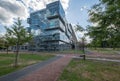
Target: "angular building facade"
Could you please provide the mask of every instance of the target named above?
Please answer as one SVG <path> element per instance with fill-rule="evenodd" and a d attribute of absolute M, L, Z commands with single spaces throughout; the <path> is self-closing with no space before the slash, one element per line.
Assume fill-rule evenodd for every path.
<path fill-rule="evenodd" d="M 77 41 L 77 39 L 74 32 L 71 24 L 68 24 L 67 19 L 66 21 L 65 13 L 61 4 L 60 1 L 56 1 L 52 3 L 46 5 L 46 8 L 32 13 L 30 14 L 30 18 L 28 18 L 27 22 L 29 23 L 30 27 L 28 29 L 30 33 L 31 31 L 34 35 L 33 42 L 32 41 L 29 45 L 29 50 L 36 51 L 58 51 L 62 50 L 71 49 L 74 45 L 75 41 Z"/>

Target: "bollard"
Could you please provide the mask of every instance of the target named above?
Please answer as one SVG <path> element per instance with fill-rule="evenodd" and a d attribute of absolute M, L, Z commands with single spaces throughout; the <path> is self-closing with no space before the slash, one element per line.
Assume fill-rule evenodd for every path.
<path fill-rule="evenodd" d="M 83 57 L 83 60 L 87 60 L 86 59 L 85 53 L 84 55 L 80 55 L 80 57 Z"/>

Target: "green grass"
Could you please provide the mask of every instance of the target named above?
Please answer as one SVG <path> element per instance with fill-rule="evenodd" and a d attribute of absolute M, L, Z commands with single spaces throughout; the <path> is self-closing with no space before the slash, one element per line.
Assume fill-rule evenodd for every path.
<path fill-rule="evenodd" d="M 9 73 L 20 69 L 26 66 L 37 63 L 38 62 L 46 60 L 53 57 L 53 55 L 49 55 L 47 54 L 43 55 L 42 53 L 42 55 L 36 54 L 21 54 L 19 55 L 18 64 L 19 66 L 15 68 L 16 67 L 13 67 L 14 64 L 15 54 L 0 54 L 0 76 L 4 75 Z"/>
<path fill-rule="evenodd" d="M 41 53 L 48 54 L 83 54 L 83 51 L 81 50 L 64 50 L 62 51 L 49 51 L 49 52 L 47 51 L 43 52 L 39 52 L 39 53 L 43 54 Z"/>
<path fill-rule="evenodd" d="M 81 50 L 63 50 L 65 51 L 60 51 L 56 53 L 63 54 L 83 54 L 83 51 Z"/>
<path fill-rule="evenodd" d="M 50 51 L 38 52 L 41 54 L 53 54 L 51 55 L 56 54 L 83 54 L 83 51 L 81 50 L 64 50 L 60 51 Z M 34 52 L 33 51 L 33 53 L 34 53 Z M 31 52 L 31 54 L 32 54 L 32 53 Z"/>
<path fill-rule="evenodd" d="M 72 60 L 67 67 L 66 67 L 58 80 L 59 81 L 119 81 L 120 77 L 120 68 L 119 70 L 120 66 L 120 63 L 108 62 L 99 61 L 85 60 L 87 61 L 81 60 Z"/>
<path fill-rule="evenodd" d="M 95 48 L 97 49 L 93 48 L 88 48 L 92 51 L 99 52 L 99 53 L 106 54 L 117 54 L 117 52 L 120 52 L 120 48 L 116 48 L 115 50 L 111 48 Z"/>

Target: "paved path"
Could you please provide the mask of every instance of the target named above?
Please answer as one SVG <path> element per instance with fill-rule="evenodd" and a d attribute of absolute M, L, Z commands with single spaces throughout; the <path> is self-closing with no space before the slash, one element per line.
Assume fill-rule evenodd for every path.
<path fill-rule="evenodd" d="M 103 61 L 116 62 L 120 62 L 120 60 L 116 60 L 103 58 L 95 58 L 97 57 L 94 58 L 90 57 L 86 57 L 86 59 L 95 60 Z M 83 59 L 83 57 L 80 57 L 76 56 L 78 57 L 74 56 L 72 57 L 75 59 Z"/>
<path fill-rule="evenodd" d="M 17 81 L 56 81 L 60 75 L 64 68 L 70 61 L 72 58 L 69 56 L 65 56 L 61 58 L 60 59 L 53 62 L 41 69 L 39 69 L 36 71 L 26 76 L 19 80 Z"/>
<path fill-rule="evenodd" d="M 60 75 L 64 68 L 70 61 L 72 58 L 72 57 L 68 55 L 63 55 L 65 56 L 56 56 L 56 57 L 43 62 L 38 63 L 27 67 L 21 70 L 8 74 L 4 76 L 0 77 L 0 81 L 56 81 Z"/>
<path fill-rule="evenodd" d="M 15 81 L 20 78 L 38 69 L 44 68 L 45 66 L 53 62 L 54 61 L 55 61 L 61 58 L 61 56 L 57 56 L 57 57 L 52 58 L 46 61 L 41 62 L 30 66 L 24 68 L 18 71 L 8 74 L 4 76 L 0 77 L 0 81 Z"/>
<path fill-rule="evenodd" d="M 95 60 L 105 61 L 116 62 L 120 62 L 120 60 L 115 60 L 103 58 L 88 58 L 86 59 Z"/>
<path fill-rule="evenodd" d="M 67 65 L 70 61 L 72 58 L 78 58 L 78 59 L 82 57 L 77 57 L 79 56 L 74 54 L 72 55 L 70 54 L 66 55 L 60 54 L 54 58 L 48 60 L 40 63 L 35 64 L 31 66 L 29 66 L 19 71 L 14 72 L 4 76 L 0 77 L 0 81 L 56 81 L 62 72 L 65 66 L 67 66 Z M 109 61 L 120 62 L 120 60 L 113 60 L 107 59 L 91 58 L 86 58 L 88 59 L 101 60 L 105 61 Z"/>

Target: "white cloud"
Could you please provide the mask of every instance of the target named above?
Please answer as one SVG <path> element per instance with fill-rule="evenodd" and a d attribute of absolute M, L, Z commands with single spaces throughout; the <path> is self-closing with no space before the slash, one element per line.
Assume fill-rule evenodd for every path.
<path fill-rule="evenodd" d="M 5 8 L 0 7 L 0 12 L 3 12 L 1 13 L 0 14 L 0 23 L 6 24 L 4 23 L 12 23 L 12 15 L 4 9 Z M 6 14 L 6 12 L 7 12 L 7 13 Z M 3 15 L 3 13 L 4 13 L 4 14 Z"/>
<path fill-rule="evenodd" d="M 46 4 L 48 4 L 55 1 L 59 1 L 57 0 L 20 0 L 18 1 L 22 1 L 26 6 L 31 8 L 35 11 L 36 10 L 42 9 L 46 7 Z M 62 4 L 64 9 L 66 10 L 68 8 L 69 4 L 69 0 L 60 0 Z"/>
<path fill-rule="evenodd" d="M 88 36 L 83 35 L 88 32 L 84 31 L 86 32 L 78 32 L 80 31 L 76 32 L 76 34 L 78 41 L 81 41 L 81 38 L 85 36 L 86 42 L 86 43 L 90 43 L 92 39 Z"/>
<path fill-rule="evenodd" d="M 3 37 L 5 34 L 5 32 L 0 32 L 0 36 Z"/>
<path fill-rule="evenodd" d="M 84 6 L 80 8 L 80 11 L 82 11 L 88 8 L 86 7 L 88 6 Z"/>
<path fill-rule="evenodd" d="M 63 6 L 64 9 L 66 10 L 69 6 L 69 1 L 71 0 L 61 0 L 61 2 Z"/>
<path fill-rule="evenodd" d="M 30 9 L 34 11 L 42 9 L 46 7 L 46 4 L 50 3 L 54 1 L 58 1 L 56 0 L 0 0 L 0 24 L 6 25 L 7 24 L 12 24 L 14 20 L 14 18 L 15 18 L 19 17 L 23 19 L 27 19 L 28 15 L 29 15 L 29 11 Z M 69 0 L 60 0 L 62 4 L 64 9 L 66 10 L 68 8 L 69 4 Z"/>
<path fill-rule="evenodd" d="M 98 26 L 98 23 L 92 23 L 92 26 L 96 26 L 94 27 Z"/>
<path fill-rule="evenodd" d="M 12 24 L 13 20 L 13 18 L 22 17 L 20 18 L 25 19 L 28 15 L 27 9 L 26 9 L 24 5 L 15 0 L 10 1 L 12 0 L 0 0 L 0 12 L 3 12 L 1 13 L 0 14 L 0 24 L 4 24 L 2 25 L 7 24 Z"/>

